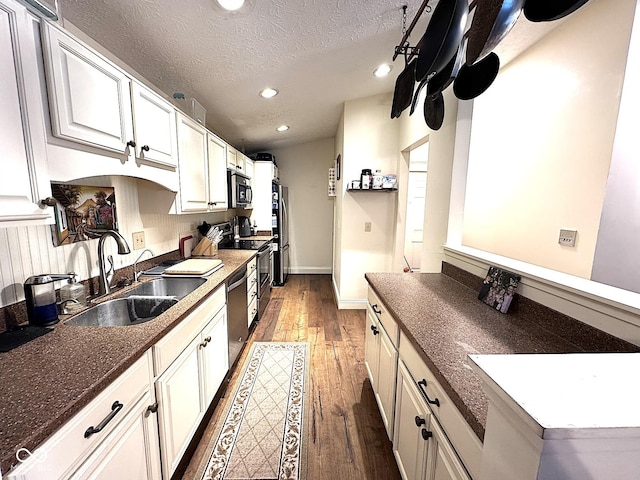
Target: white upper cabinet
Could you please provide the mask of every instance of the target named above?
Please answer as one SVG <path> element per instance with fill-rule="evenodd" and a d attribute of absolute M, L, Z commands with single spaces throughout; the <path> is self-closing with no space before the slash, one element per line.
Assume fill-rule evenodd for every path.
<path fill-rule="evenodd" d="M 222 140 L 211 133 L 208 133 L 208 183 L 209 187 L 208 194 L 208 211 L 225 211 L 228 207 L 228 197 L 226 157 L 227 153 L 227 144 Z"/>
<path fill-rule="evenodd" d="M 124 73 L 95 52 L 51 25 L 44 22 L 45 56 L 51 119 L 53 134 L 58 137 L 125 154 L 129 142 L 133 142 L 133 131 L 130 94 L 130 79 Z"/>
<path fill-rule="evenodd" d="M 32 79 L 37 77 L 37 60 L 35 43 L 29 15 L 24 7 L 10 0 L 0 0 L 0 99 L 0 143 L 2 150 L 0 161 L 3 173 L 0 177 L 0 225 L 5 226 L 13 224 L 34 223 L 51 223 L 53 219 L 53 209 L 41 206 L 40 199 L 50 196 L 50 187 L 48 182 L 44 130 L 39 88 Z"/>
<path fill-rule="evenodd" d="M 178 112 L 177 117 L 178 128 L 179 162 L 179 182 L 180 186 L 177 203 L 179 213 L 207 212 L 209 205 L 207 174 L 208 170 L 207 147 L 207 134 L 206 129 L 192 119 Z"/>
<path fill-rule="evenodd" d="M 249 158 L 245 156 L 244 155 L 245 167 L 245 172 L 244 172 L 249 178 L 253 178 L 254 176 L 254 161 Z"/>
<path fill-rule="evenodd" d="M 230 145 L 228 145 L 227 148 L 227 168 L 234 170 L 236 169 L 238 158 L 237 160 L 238 154 L 238 153 L 236 149 Z"/>
<path fill-rule="evenodd" d="M 175 107 L 147 88 L 134 81 L 132 85 L 132 97 L 135 141 L 136 145 L 136 157 L 142 162 L 173 168 L 177 167 L 178 152 Z"/>

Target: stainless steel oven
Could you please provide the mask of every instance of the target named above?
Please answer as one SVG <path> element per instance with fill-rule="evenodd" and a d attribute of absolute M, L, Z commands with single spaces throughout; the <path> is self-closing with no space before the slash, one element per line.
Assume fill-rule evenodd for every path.
<path fill-rule="evenodd" d="M 229 208 L 250 208 L 252 200 L 252 190 L 249 177 L 233 171 L 227 171 L 228 179 L 228 192 Z"/>
<path fill-rule="evenodd" d="M 269 301 L 271 292 L 272 276 L 271 268 L 272 262 L 272 252 L 271 243 L 269 241 L 259 249 L 257 256 L 257 268 L 259 281 L 258 292 L 258 320 L 262 317 L 264 311 Z"/>

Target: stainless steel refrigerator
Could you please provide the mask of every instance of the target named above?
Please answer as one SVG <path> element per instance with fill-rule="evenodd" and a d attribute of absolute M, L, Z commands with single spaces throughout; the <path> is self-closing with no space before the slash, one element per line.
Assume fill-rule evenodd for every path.
<path fill-rule="evenodd" d="M 289 237 L 288 195 L 288 188 L 273 182 L 272 195 L 272 228 L 274 237 L 273 246 L 274 263 L 273 284 L 277 286 L 281 286 L 285 284 L 289 273 L 289 254 L 290 250 Z"/>

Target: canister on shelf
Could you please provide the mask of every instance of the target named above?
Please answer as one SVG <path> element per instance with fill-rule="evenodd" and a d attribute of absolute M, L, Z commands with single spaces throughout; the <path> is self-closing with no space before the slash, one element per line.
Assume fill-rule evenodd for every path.
<path fill-rule="evenodd" d="M 373 176 L 372 187 L 374 189 L 382 189 L 383 187 L 383 181 L 384 177 L 381 172 L 382 171 L 378 169 Z"/>
<path fill-rule="evenodd" d="M 371 188 L 372 178 L 372 173 L 370 169 L 363 169 L 361 173 L 361 183 L 360 188 L 363 189 L 369 189 Z"/>

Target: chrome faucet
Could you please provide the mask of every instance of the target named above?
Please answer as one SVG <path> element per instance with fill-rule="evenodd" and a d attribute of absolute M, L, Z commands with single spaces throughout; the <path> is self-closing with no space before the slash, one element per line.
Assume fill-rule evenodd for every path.
<path fill-rule="evenodd" d="M 115 272 L 114 271 L 114 266 L 112 257 L 109 254 L 109 260 L 110 266 L 107 271 L 105 267 L 104 244 L 107 237 L 112 237 L 116 241 L 118 248 L 118 254 L 123 255 L 130 253 L 130 249 L 125 239 L 121 234 L 114 230 L 106 230 L 100 237 L 98 243 L 98 257 L 100 273 L 99 280 L 98 296 L 104 295 L 110 293 L 111 289 L 111 281 Z"/>
<path fill-rule="evenodd" d="M 134 270 L 133 281 L 136 282 L 138 281 L 140 276 L 143 272 L 137 272 L 137 264 L 140 260 L 144 254 L 144 253 L 149 252 L 152 258 L 154 254 L 150 249 L 146 248 L 140 253 L 140 254 L 136 260 L 135 259 L 134 266 L 133 265 Z"/>

